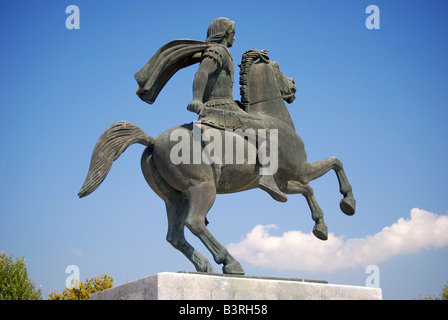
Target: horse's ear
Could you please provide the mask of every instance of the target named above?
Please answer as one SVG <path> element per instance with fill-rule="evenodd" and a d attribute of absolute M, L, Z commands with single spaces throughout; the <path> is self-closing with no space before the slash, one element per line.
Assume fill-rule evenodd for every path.
<path fill-rule="evenodd" d="M 264 49 L 263 49 L 259 51 L 258 50 L 258 54 L 261 61 L 265 63 L 269 63 L 270 61 L 270 59 L 268 55 L 266 54 L 268 54 L 268 50 Z"/>

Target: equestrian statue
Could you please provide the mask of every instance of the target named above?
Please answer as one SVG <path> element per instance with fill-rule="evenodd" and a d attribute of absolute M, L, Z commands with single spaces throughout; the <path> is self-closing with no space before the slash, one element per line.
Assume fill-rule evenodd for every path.
<path fill-rule="evenodd" d="M 199 63 L 193 84 L 193 98 L 186 109 L 199 115 L 197 121 L 172 128 L 155 137 L 149 136 L 134 124 L 124 121 L 115 122 L 101 135 L 94 148 L 88 174 L 78 196 L 83 197 L 89 195 L 100 185 L 107 175 L 113 163 L 131 144 L 138 143 L 145 146 L 141 160 L 142 172 L 148 184 L 165 203 L 168 217 L 168 227 L 167 240 L 193 263 L 198 272 L 217 273 L 209 261 L 187 242 L 184 235 L 185 226 L 198 237 L 212 254 L 216 263 L 223 265 L 223 273 L 243 275 L 244 271 L 239 262 L 214 237 L 207 228 L 208 221 L 206 217 L 214 202 L 217 194 L 231 193 L 260 188 L 277 201 L 286 202 L 288 194 L 302 194 L 308 203 L 314 223 L 313 234 L 321 240 L 328 240 L 328 229 L 324 221 L 324 216 L 308 183 L 333 169 L 337 177 L 341 195 L 340 210 L 347 215 L 355 214 L 355 199 L 340 160 L 335 157 L 313 162 L 308 161 L 303 142 L 296 132 L 285 102 L 290 104 L 295 100 L 296 86 L 294 81 L 283 74 L 277 62 L 270 60 L 267 50 L 250 49 L 244 53 L 240 67 L 240 85 L 241 101 L 235 101 L 232 94 L 234 74 L 233 60 L 229 50 L 235 40 L 235 23 L 227 18 L 218 18 L 210 23 L 205 42 L 187 39 L 174 40 L 161 47 L 141 70 L 134 75 L 138 84 L 137 95 L 144 101 L 152 105 L 163 87 L 178 70 Z M 216 146 L 225 145 L 225 161 L 215 161 L 222 152 Z M 239 145 L 246 151 L 242 157 L 234 148 Z M 202 139 L 207 132 L 212 133 L 213 139 Z M 228 148 L 229 137 L 234 143 Z M 250 154 L 256 154 L 256 161 Z"/>

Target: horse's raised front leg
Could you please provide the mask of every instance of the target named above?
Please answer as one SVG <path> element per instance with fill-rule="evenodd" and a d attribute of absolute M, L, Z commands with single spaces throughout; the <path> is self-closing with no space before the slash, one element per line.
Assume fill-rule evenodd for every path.
<path fill-rule="evenodd" d="M 330 158 L 318 161 L 310 162 L 304 162 L 303 165 L 302 180 L 305 184 L 320 177 L 332 169 L 335 171 L 338 179 L 340 189 L 340 193 L 344 196 L 340 203 L 340 207 L 342 212 L 348 215 L 352 215 L 355 213 L 356 203 L 352 192 L 352 188 L 348 181 L 341 161 L 335 157 L 330 157 Z"/>
<path fill-rule="evenodd" d="M 313 189 L 308 185 L 304 185 L 299 182 L 295 181 L 288 181 L 286 193 L 289 194 L 302 194 L 306 199 L 308 204 L 311 211 L 313 221 L 315 221 L 315 225 L 313 229 L 313 233 L 318 239 L 323 240 L 328 240 L 328 229 L 324 221 L 323 213 L 316 200 L 314 196 Z"/>
<path fill-rule="evenodd" d="M 216 195 L 215 185 L 212 183 L 205 182 L 191 187 L 190 186 L 188 193 L 188 211 L 186 221 L 186 225 L 195 236 L 197 236 L 212 254 L 217 264 L 223 264 L 223 273 L 230 274 L 244 274 L 244 271 L 238 261 L 233 258 L 224 246 L 223 246 L 217 241 L 206 227 L 205 223 L 207 214 L 214 202 Z"/>

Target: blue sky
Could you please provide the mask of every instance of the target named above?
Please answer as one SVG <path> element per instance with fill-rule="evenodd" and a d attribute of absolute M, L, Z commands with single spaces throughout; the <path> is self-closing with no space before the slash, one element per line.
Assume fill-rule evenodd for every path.
<path fill-rule="evenodd" d="M 86 176 L 93 148 L 101 133 L 111 124 L 122 119 L 132 122 L 153 137 L 176 125 L 196 120 L 196 116 L 186 110 L 197 65 L 179 71 L 164 88 L 154 105 L 145 104 L 135 95 L 136 83 L 133 76 L 164 43 L 179 38 L 204 40 L 209 22 L 223 15 L 236 22 L 236 41 L 231 49 L 237 74 L 241 55 L 250 48 L 268 49 L 271 60 L 278 61 L 283 72 L 294 79 L 298 89 L 296 101 L 288 107 L 298 133 L 304 141 L 310 162 L 336 155 L 343 162 L 357 201 L 357 213 L 350 218 L 340 212 L 337 179 L 332 172 L 311 183 L 332 236 L 327 242 L 311 241 L 309 237 L 313 224 L 305 199 L 301 195 L 291 196 L 286 204 L 275 202 L 261 190 L 218 196 L 209 214 L 209 229 L 221 243 L 242 253 L 240 262 L 248 275 L 291 277 L 326 280 L 335 284 L 365 285 L 367 264 L 378 265 L 384 299 L 411 299 L 440 292 L 440 286 L 447 281 L 448 244 L 446 223 L 448 206 L 447 138 L 448 134 L 448 23 L 445 16 L 448 5 L 443 1 L 252 1 L 207 2 L 203 1 L 20 1 L 5 0 L 0 3 L 0 117 L 2 121 L 0 128 L 0 249 L 14 256 L 25 256 L 31 277 L 41 288 L 46 299 L 48 292 L 64 290 L 67 265 L 78 265 L 82 279 L 105 273 L 112 275 L 116 285 L 159 272 L 195 269 L 188 260 L 165 240 L 167 225 L 164 203 L 146 184 L 140 170 L 141 145 L 131 146 L 114 165 L 104 183 L 90 196 L 79 200 L 77 194 Z M 305 245 L 323 252 L 322 260 L 342 251 L 346 258 L 339 269 L 331 270 L 311 265 L 295 254 L 295 246 L 282 248 L 294 257 L 287 264 L 279 254 L 277 267 L 249 258 L 257 249 L 248 241 L 260 227 L 266 232 L 259 240 L 267 245 L 272 238 L 282 242 L 290 231 L 297 237 L 297 252 L 305 252 Z M 67 30 L 65 8 L 73 3 L 80 8 L 80 30 Z M 365 8 L 372 3 L 380 8 L 380 30 L 367 30 Z M 358 263 L 343 264 L 360 256 L 355 242 L 375 253 Z M 187 239 L 203 254 L 212 260 L 205 247 L 187 231 Z M 239 99 L 238 79 L 235 78 L 234 98 Z"/>

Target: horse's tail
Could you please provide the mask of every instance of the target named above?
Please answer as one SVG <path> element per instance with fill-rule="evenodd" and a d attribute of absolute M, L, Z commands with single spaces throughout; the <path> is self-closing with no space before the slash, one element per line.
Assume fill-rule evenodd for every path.
<path fill-rule="evenodd" d="M 99 138 L 93 151 L 89 171 L 84 183 L 78 194 L 80 198 L 84 197 L 96 190 L 106 177 L 111 168 L 113 162 L 132 144 L 137 143 L 147 146 L 154 146 L 154 138 L 150 137 L 134 124 L 126 121 L 120 121 L 113 124 L 108 128 L 104 132 Z"/>

